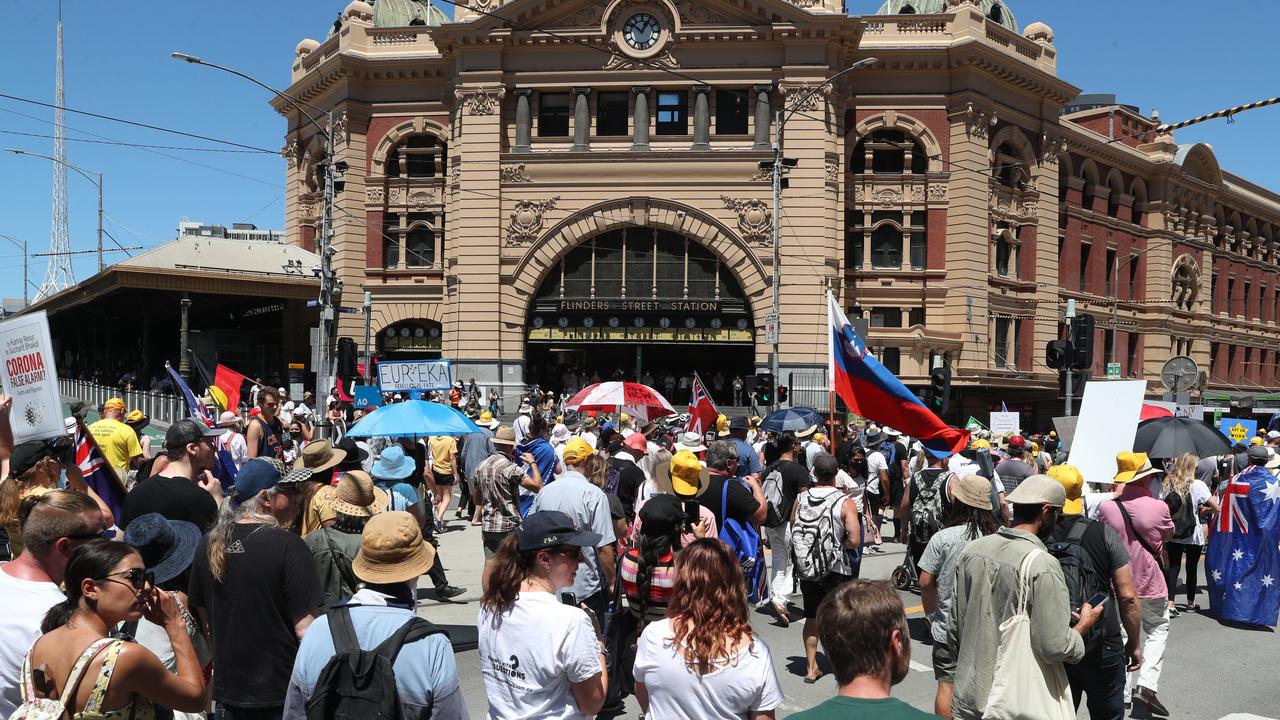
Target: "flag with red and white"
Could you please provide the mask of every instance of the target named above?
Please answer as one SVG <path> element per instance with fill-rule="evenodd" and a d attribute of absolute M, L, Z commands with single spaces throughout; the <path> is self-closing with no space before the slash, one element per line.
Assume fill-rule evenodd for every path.
<path fill-rule="evenodd" d="M 93 437 L 83 422 L 76 420 L 73 443 L 75 453 L 74 460 L 82 475 L 86 484 L 103 500 L 117 519 L 122 517 L 126 491 L 122 480 L 108 463 Z"/>
<path fill-rule="evenodd" d="M 692 385 L 692 393 L 688 409 L 688 418 L 685 428 L 685 432 L 695 432 L 702 435 L 714 428 L 719 412 L 712 401 L 699 376 L 695 373 Z"/>

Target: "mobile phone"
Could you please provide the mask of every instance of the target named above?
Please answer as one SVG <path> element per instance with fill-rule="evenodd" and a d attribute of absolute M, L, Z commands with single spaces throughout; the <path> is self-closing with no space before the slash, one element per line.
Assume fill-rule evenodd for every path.
<path fill-rule="evenodd" d="M 579 605 L 575 594 L 571 591 L 562 591 L 560 594 L 560 599 L 562 604 L 575 607 Z"/>
<path fill-rule="evenodd" d="M 1092 596 L 1086 603 L 1093 607 L 1098 607 L 1104 605 L 1109 599 L 1109 595 L 1103 592 L 1099 592 Z"/>
<path fill-rule="evenodd" d="M 686 520 L 686 528 L 688 532 L 692 532 L 693 528 L 700 520 L 700 504 L 694 500 L 689 500 L 683 502 L 683 510 Z"/>

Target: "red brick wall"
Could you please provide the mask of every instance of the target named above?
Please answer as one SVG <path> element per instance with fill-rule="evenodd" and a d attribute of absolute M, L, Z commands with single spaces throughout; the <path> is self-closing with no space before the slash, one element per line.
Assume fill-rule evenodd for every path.
<path fill-rule="evenodd" d="M 399 116 L 379 116 L 371 118 L 369 124 L 366 136 L 366 172 L 371 172 L 372 166 L 372 157 L 379 144 L 391 128 L 395 127 L 416 116 L 411 114 Z M 428 120 L 438 123 L 446 127 L 450 126 L 450 117 L 446 115 L 431 115 L 425 116 Z"/>
<path fill-rule="evenodd" d="M 299 243 L 302 248 L 309 252 L 315 252 L 316 227 L 309 225 L 301 225 L 299 228 Z"/>
<path fill-rule="evenodd" d="M 932 270 L 940 270 L 945 269 L 945 264 L 947 233 L 947 213 L 945 209 L 932 209 L 928 211 L 927 221 L 928 225 L 927 242 L 927 267 Z"/>
<path fill-rule="evenodd" d="M 382 230 L 385 214 L 381 211 L 372 211 L 367 213 L 366 238 L 366 267 L 372 267 L 381 268 L 385 267 L 384 256 L 384 244 L 382 236 Z"/>

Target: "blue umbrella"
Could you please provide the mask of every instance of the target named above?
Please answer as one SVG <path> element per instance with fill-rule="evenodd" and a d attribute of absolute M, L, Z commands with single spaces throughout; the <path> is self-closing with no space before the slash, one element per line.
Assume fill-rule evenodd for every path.
<path fill-rule="evenodd" d="M 438 403 L 420 400 L 408 400 L 381 407 L 359 420 L 346 434 L 352 437 L 416 437 L 436 435 L 459 435 L 480 432 L 479 428 L 461 412 L 449 406 Z"/>
<path fill-rule="evenodd" d="M 822 425 L 824 420 L 815 410 L 805 407 L 778 410 L 766 416 L 761 423 L 761 430 L 778 433 L 785 432 L 797 432 L 815 425 Z"/>

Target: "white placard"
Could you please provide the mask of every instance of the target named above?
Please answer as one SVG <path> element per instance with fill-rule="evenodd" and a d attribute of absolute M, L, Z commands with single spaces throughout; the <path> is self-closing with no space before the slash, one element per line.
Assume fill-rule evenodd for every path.
<path fill-rule="evenodd" d="M 1020 430 L 1020 414 L 1017 412 L 992 412 L 990 415 L 989 428 L 993 436 L 1005 433 L 1012 433 Z"/>
<path fill-rule="evenodd" d="M 67 431 L 61 406 L 61 397 L 58 389 L 56 369 L 46 313 L 41 311 L 0 322 L 0 360 L 4 361 L 0 379 L 5 394 L 13 398 L 10 419 L 15 443 L 45 439 L 66 435 Z"/>
<path fill-rule="evenodd" d="M 428 391 L 448 389 L 452 386 L 450 360 L 422 360 L 420 361 L 382 361 L 378 365 L 379 386 L 383 392 L 406 392 L 412 390 Z"/>
<path fill-rule="evenodd" d="M 1067 462 L 1078 468 L 1087 482 L 1110 482 L 1116 472 L 1116 455 L 1120 452 L 1132 450 L 1146 387 L 1145 380 L 1128 381 L 1088 382 L 1085 386 L 1078 422 Z"/>

